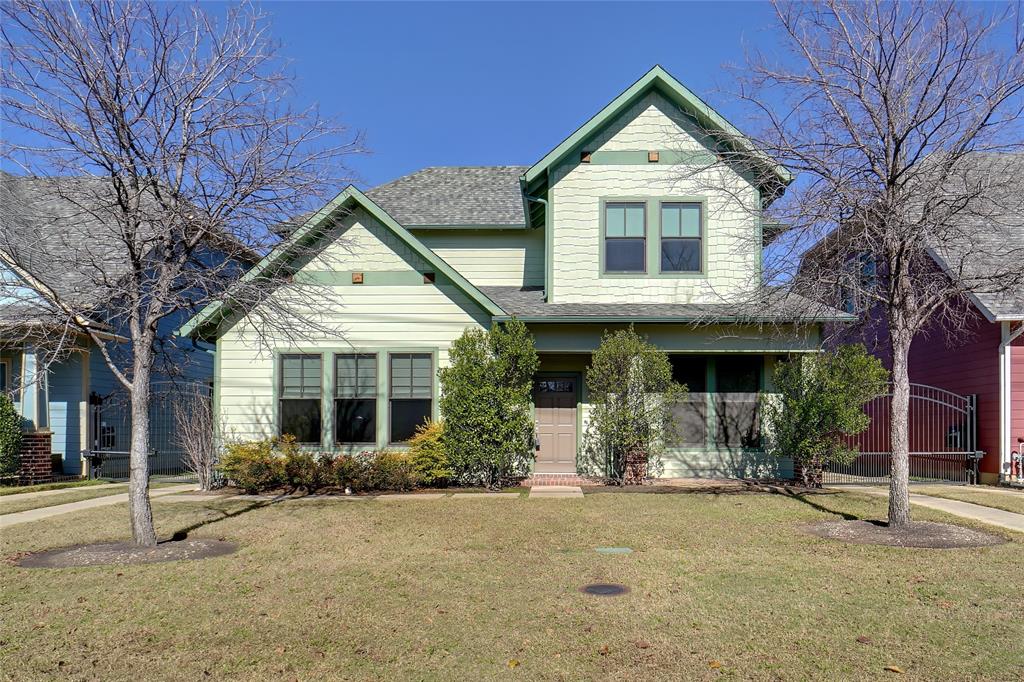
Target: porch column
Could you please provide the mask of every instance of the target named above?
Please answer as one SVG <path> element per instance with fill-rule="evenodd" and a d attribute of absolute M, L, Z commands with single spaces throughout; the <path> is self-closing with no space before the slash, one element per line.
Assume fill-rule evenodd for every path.
<path fill-rule="evenodd" d="M 20 453 L 19 480 L 24 484 L 30 484 L 46 482 L 52 479 L 51 453 L 52 449 L 52 435 L 49 428 L 48 372 L 41 364 L 38 350 L 34 346 L 26 345 L 21 353 L 22 369 L 20 413 L 24 432 Z"/>
<path fill-rule="evenodd" d="M 48 372 L 43 368 L 39 358 L 39 353 L 35 347 L 27 345 L 23 349 L 21 357 L 22 363 L 22 379 L 20 388 L 21 398 L 21 416 L 23 420 L 23 429 L 27 431 L 49 431 Z"/>

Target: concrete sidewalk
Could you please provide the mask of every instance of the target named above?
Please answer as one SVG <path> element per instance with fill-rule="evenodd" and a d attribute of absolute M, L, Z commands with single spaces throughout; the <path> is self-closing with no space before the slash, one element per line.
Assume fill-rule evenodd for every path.
<path fill-rule="evenodd" d="M 97 498 L 8 514 L 0 516 L 0 529 L 19 524 L 43 519 L 68 513 L 126 502 L 128 501 L 128 492 Z M 185 485 L 154 489 L 150 491 L 150 498 L 156 498 L 199 489 L 194 483 Z"/>
<path fill-rule="evenodd" d="M 919 494 L 911 492 L 909 496 L 912 504 L 944 512 L 964 518 L 978 521 L 1003 528 L 1024 533 L 1024 515 L 971 503 Z M 880 497 L 888 497 L 888 491 L 866 486 L 843 486 L 831 487 L 835 490 L 850 490 Z"/>

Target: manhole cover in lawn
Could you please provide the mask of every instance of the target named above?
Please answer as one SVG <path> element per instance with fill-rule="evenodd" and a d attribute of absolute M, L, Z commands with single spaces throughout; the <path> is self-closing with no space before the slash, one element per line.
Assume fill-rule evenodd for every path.
<path fill-rule="evenodd" d="M 598 596 L 616 596 L 624 594 L 628 592 L 629 588 L 623 585 L 606 583 L 593 583 L 580 588 L 582 593 Z"/>
<path fill-rule="evenodd" d="M 594 549 L 596 552 L 604 554 L 628 554 L 632 553 L 633 549 L 626 547 L 599 547 Z"/>

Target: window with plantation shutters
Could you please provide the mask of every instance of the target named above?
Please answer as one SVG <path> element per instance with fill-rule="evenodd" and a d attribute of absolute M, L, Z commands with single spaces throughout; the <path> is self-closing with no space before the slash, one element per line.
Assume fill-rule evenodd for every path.
<path fill-rule="evenodd" d="M 419 426 L 430 420 L 432 413 L 433 387 L 434 372 L 432 355 L 428 353 L 393 353 L 389 357 L 389 443 L 399 443 L 408 441 Z"/>
<path fill-rule="evenodd" d="M 291 354 L 280 355 L 279 431 L 281 435 L 292 434 L 299 443 L 321 443 L 322 360 L 321 355 Z"/>
<path fill-rule="evenodd" d="M 335 358 L 335 441 L 340 444 L 346 443 L 367 444 L 376 442 L 377 374 L 377 356 L 373 354 L 337 354 Z"/>

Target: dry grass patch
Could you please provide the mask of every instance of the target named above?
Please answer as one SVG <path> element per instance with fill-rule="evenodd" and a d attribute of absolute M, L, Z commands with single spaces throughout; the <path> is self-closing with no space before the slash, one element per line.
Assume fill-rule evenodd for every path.
<path fill-rule="evenodd" d="M 190 538 L 222 538 L 239 546 L 235 555 L 181 563 L 43 570 L 0 565 L 0 670 L 12 679 L 79 678 L 117 680 L 203 679 L 420 679 L 610 679 L 878 679 L 890 664 L 907 671 L 906 679 L 1010 679 L 1024 667 L 1024 653 L 1019 646 L 1019 606 L 1009 598 L 1008 581 L 1024 560 L 1020 536 L 998 547 L 946 551 L 851 545 L 807 536 L 800 527 L 843 514 L 879 518 L 886 500 L 850 493 L 805 496 L 804 501 L 779 495 L 648 495 L 599 493 L 572 500 L 516 500 L 503 504 L 474 499 L 348 504 L 326 500 L 271 504 L 226 500 L 160 506 L 156 512 L 162 537 L 191 527 Z M 127 522 L 124 504 L 9 528 L 0 539 L 0 556 L 81 543 L 123 540 Z M 583 595 L 582 585 L 613 582 L 630 588 L 622 597 Z M 632 547 L 632 554 L 599 554 L 595 547 Z M 951 521 L 949 516 L 916 510 L 918 518 Z"/>

